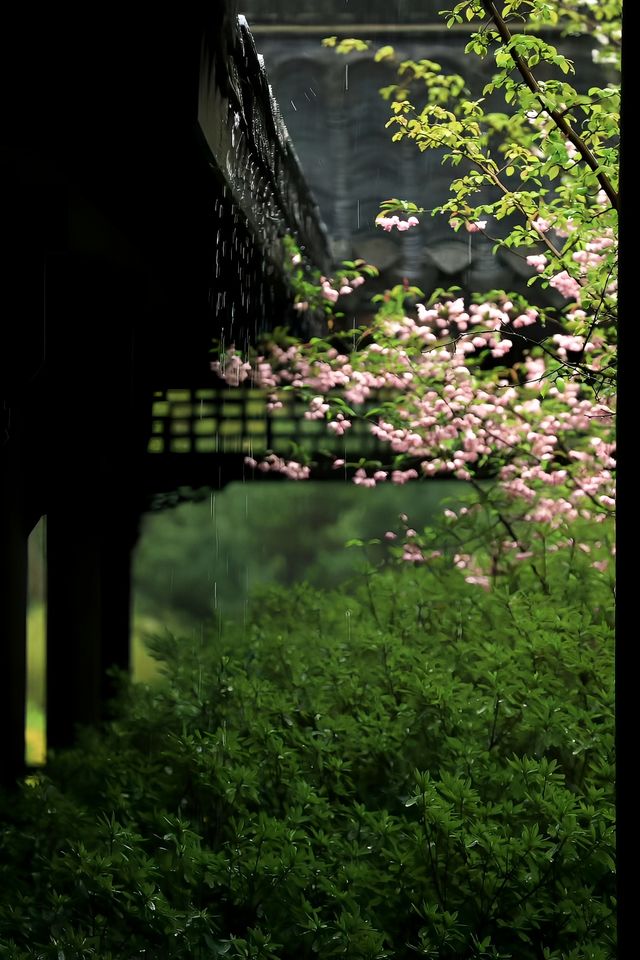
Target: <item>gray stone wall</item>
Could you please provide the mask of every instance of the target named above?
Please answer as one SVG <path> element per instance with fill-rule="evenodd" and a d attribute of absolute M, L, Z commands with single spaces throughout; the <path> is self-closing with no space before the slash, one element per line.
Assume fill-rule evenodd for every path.
<path fill-rule="evenodd" d="M 379 88 L 393 81 L 393 68 L 373 62 L 372 52 L 342 57 L 321 45 L 322 37 L 333 34 L 370 39 L 373 49 L 390 42 L 403 60 L 428 58 L 441 64 L 444 72 L 462 73 L 474 95 L 479 97 L 491 74 L 492 62 L 463 54 L 470 28 L 448 31 L 436 13 L 442 4 L 340 0 L 318 3 L 281 0 L 267 4 L 258 0 L 247 0 L 240 6 L 248 21 L 302 167 L 330 234 L 334 259 L 363 257 L 383 271 L 376 287 L 385 288 L 405 277 L 428 292 L 437 287 L 455 284 L 470 292 L 500 288 L 524 292 L 531 269 L 509 252 L 492 253 L 492 244 L 479 234 L 453 233 L 445 218 L 422 214 L 420 228 L 401 234 L 384 232 L 373 225 L 381 200 L 393 197 L 412 200 L 429 210 L 446 199 L 454 169 L 441 164 L 436 151 L 419 152 L 412 143 L 391 143 L 391 130 L 384 129 L 390 110 L 378 93 Z M 551 34 L 551 41 L 576 62 L 576 84 L 580 90 L 602 81 L 602 70 L 593 64 L 590 38 L 566 38 Z M 363 287 L 361 304 L 368 298 L 375 283 Z M 504 110 L 504 103 L 498 94 L 492 109 Z"/>

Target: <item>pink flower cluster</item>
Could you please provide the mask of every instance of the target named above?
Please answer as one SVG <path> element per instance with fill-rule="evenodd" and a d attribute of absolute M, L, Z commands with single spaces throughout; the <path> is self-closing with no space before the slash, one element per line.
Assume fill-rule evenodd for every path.
<path fill-rule="evenodd" d="M 605 257 L 593 251 L 585 250 L 574 252 L 572 256 L 573 261 L 581 265 L 583 275 L 589 269 L 597 266 L 604 261 Z"/>
<path fill-rule="evenodd" d="M 321 275 L 320 280 L 322 297 L 330 302 L 334 303 L 338 300 L 339 296 L 351 294 L 355 289 L 365 282 L 364 276 L 357 276 L 349 280 L 342 280 L 338 289 L 333 285 L 334 281 Z M 304 301 L 293 306 L 297 309 L 308 309 L 308 303 Z"/>
<path fill-rule="evenodd" d="M 375 487 L 378 483 L 386 481 L 389 477 L 389 471 L 377 470 L 370 476 L 367 475 L 366 470 L 359 468 L 355 473 L 353 479 L 353 484 L 369 487 Z M 406 470 L 395 470 L 391 471 L 391 482 L 396 485 L 403 485 L 410 480 L 419 478 L 416 469 L 411 468 Z M 339 462 L 343 464 L 344 460 Z"/>
<path fill-rule="evenodd" d="M 560 237 L 567 237 L 577 229 L 577 227 L 572 217 L 568 217 L 563 228 L 557 224 L 554 228 L 556 234 Z"/>
<path fill-rule="evenodd" d="M 533 227 L 540 233 L 546 233 L 550 229 L 552 225 L 551 221 L 547 220 L 542 217 L 538 217 L 531 221 Z"/>
<path fill-rule="evenodd" d="M 251 364 L 243 360 L 232 347 L 217 361 L 212 361 L 210 365 L 212 371 L 231 386 L 238 386 L 250 377 L 252 372 Z"/>
<path fill-rule="evenodd" d="M 547 257 L 541 254 L 539 255 L 530 255 L 526 257 L 526 261 L 529 265 L 534 267 L 538 273 L 542 272 L 546 266 L 548 262 Z"/>
<path fill-rule="evenodd" d="M 323 396 L 316 396 L 311 399 L 309 409 L 304 414 L 305 419 L 313 420 L 324 419 L 325 413 L 329 411 L 330 405 L 324 401 Z"/>
<path fill-rule="evenodd" d="M 323 297 L 331 302 L 335 303 L 340 295 L 340 291 L 335 289 L 329 279 L 325 277 L 321 277 L 321 291 Z"/>
<path fill-rule="evenodd" d="M 395 227 L 401 232 L 409 230 L 410 228 L 419 224 L 419 220 L 415 216 L 411 216 L 406 220 L 402 220 L 396 215 L 389 217 L 378 217 L 375 222 L 377 226 L 381 226 L 386 232 L 390 232 Z"/>
<path fill-rule="evenodd" d="M 513 319 L 512 326 L 517 329 L 523 327 L 529 326 L 533 324 L 537 321 L 539 314 L 534 308 L 527 308 L 524 313 L 519 315 Z"/>
<path fill-rule="evenodd" d="M 353 483 L 356 485 L 366 487 L 376 487 L 376 480 L 372 477 L 368 477 L 365 470 L 363 468 L 359 468 L 355 473 L 353 479 Z"/>
<path fill-rule="evenodd" d="M 342 413 L 337 413 L 335 419 L 328 422 L 327 427 L 330 430 L 335 433 L 336 436 L 343 436 L 347 430 L 351 428 L 352 425 L 350 420 L 346 419 Z"/>
<path fill-rule="evenodd" d="M 257 469 L 264 473 L 269 472 L 280 473 L 289 479 L 294 480 L 305 480 L 309 478 L 311 468 L 296 461 L 291 460 L 287 461 L 273 454 L 270 454 L 260 461 L 257 461 L 253 458 L 248 456 L 244 458 L 244 463 L 253 470 Z"/>
<path fill-rule="evenodd" d="M 522 386 L 468 366 L 468 353 L 486 349 L 495 358 L 507 355 L 514 345 L 507 332 L 536 323 L 539 314 L 531 307 L 521 312 L 508 300 L 468 305 L 461 298 L 416 308 L 417 317 L 383 317 L 373 326 L 368 344 L 347 356 L 332 346 L 309 360 L 302 346 L 272 347 L 268 357 L 259 357 L 252 371 L 231 349 L 219 366 L 232 382 L 240 383 L 250 375 L 254 383 L 271 391 L 285 385 L 311 391 L 306 419 L 325 420 L 329 431 L 342 438 L 353 422 L 331 400 L 336 391 L 354 405 L 371 400 L 378 391 L 393 391 L 396 401 L 368 421 L 370 431 L 406 468 L 368 470 L 361 466 L 356 469 L 352 483 L 368 488 L 384 482 L 403 484 L 421 477 L 448 475 L 469 480 L 478 466 L 489 464 L 521 522 L 533 522 L 557 531 L 579 519 L 602 522 L 615 507 L 613 409 L 595 398 L 567 375 L 565 384 L 549 385 L 545 357 L 526 357 L 521 366 Z M 592 357 L 604 349 L 604 341 L 595 333 L 587 344 L 580 335 L 556 333 L 545 344 L 560 361 L 584 350 Z M 248 457 L 246 463 L 258 470 L 278 472 L 296 480 L 309 478 L 309 467 L 271 454 L 260 463 Z M 487 573 L 460 554 L 458 565 L 468 581 L 487 587 Z M 428 559 L 408 527 L 405 531 L 404 559 L 420 563 Z M 515 560 L 526 560 L 530 551 L 525 543 L 510 549 Z M 575 308 L 567 319 L 589 321 L 584 310 Z M 344 459 L 334 459 L 333 468 L 347 467 Z M 546 383 L 544 402 L 536 393 Z"/>
<path fill-rule="evenodd" d="M 552 339 L 557 347 L 557 355 L 563 359 L 566 359 L 568 351 L 576 353 L 581 353 L 584 347 L 584 339 L 580 336 L 576 336 L 559 334 L 555 334 Z"/>
<path fill-rule="evenodd" d="M 568 299 L 580 300 L 581 287 L 577 280 L 570 276 L 565 269 L 563 271 L 551 278 L 548 284 L 558 290 L 561 295 Z"/>

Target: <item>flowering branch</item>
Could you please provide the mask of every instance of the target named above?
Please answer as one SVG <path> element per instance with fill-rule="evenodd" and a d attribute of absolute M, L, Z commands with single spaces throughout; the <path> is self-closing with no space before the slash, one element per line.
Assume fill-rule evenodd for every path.
<path fill-rule="evenodd" d="M 547 104 L 544 94 L 531 70 L 522 57 L 513 48 L 513 37 L 506 23 L 498 11 L 493 0 L 480 0 L 490 18 L 494 23 L 500 37 L 509 49 L 509 53 L 522 77 L 529 88 L 536 96 L 542 108 L 552 119 L 558 128 L 574 146 L 587 164 L 597 177 L 600 184 L 615 211 L 619 210 L 619 203 L 618 194 L 588 147 L 567 121 L 564 112 L 551 107 Z"/>

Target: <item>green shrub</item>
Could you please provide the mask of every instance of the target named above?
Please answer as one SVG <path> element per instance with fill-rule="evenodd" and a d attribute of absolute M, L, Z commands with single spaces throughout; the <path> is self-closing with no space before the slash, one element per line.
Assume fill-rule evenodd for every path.
<path fill-rule="evenodd" d="M 592 587 L 558 580 L 549 595 L 479 590 L 456 573 L 407 568 L 371 574 L 347 592 L 321 593 L 308 586 L 272 590 L 260 597 L 249 625 L 225 629 L 215 641 L 155 639 L 167 681 L 160 688 L 124 687 L 115 721 L 102 733 L 85 731 L 78 747 L 54 758 L 49 768 L 4 803 L 5 830 L 0 851 L 0 953 L 10 958 L 283 958 L 496 958 L 570 960 L 614 957 L 613 760 L 611 614 L 606 597 L 596 604 Z"/>
<path fill-rule="evenodd" d="M 255 586 L 276 583 L 290 585 L 304 579 L 321 588 L 335 588 L 362 566 L 360 555 L 342 548 L 348 538 L 376 538 L 398 521 L 398 515 L 406 506 L 406 492 L 399 486 L 387 485 L 369 491 L 356 487 L 337 472 L 335 481 L 295 483 L 233 483 L 219 492 L 194 491 L 199 499 L 143 515 L 141 534 L 134 555 L 134 580 L 137 614 L 171 622 L 176 632 L 189 633 L 211 617 L 214 609 L 222 609 L 224 616 L 241 616 Z M 461 494 L 458 480 L 438 480 L 417 488 L 412 497 L 412 523 L 418 527 L 432 522 L 440 510 L 443 498 Z M 373 560 L 381 559 L 387 551 L 380 545 L 369 550 Z"/>

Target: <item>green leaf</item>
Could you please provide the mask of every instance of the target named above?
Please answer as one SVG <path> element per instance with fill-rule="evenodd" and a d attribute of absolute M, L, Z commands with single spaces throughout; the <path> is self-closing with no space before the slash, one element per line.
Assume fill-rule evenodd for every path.
<path fill-rule="evenodd" d="M 393 46 L 387 45 L 382 47 L 377 50 L 374 56 L 374 61 L 379 62 L 393 58 L 395 52 Z"/>

